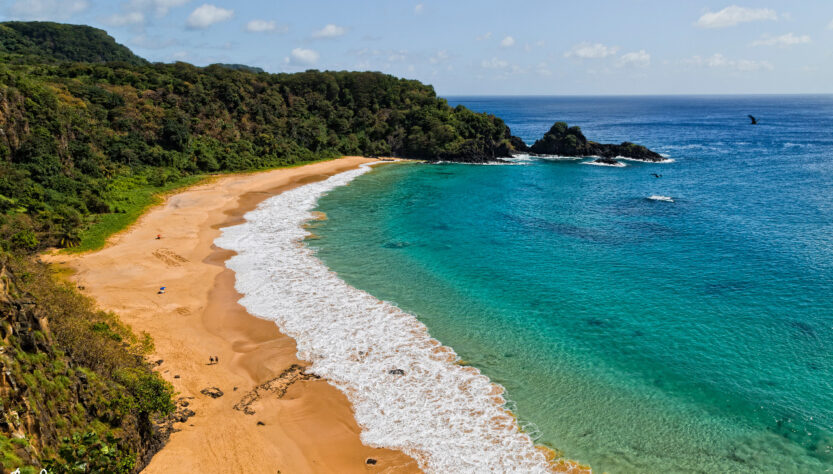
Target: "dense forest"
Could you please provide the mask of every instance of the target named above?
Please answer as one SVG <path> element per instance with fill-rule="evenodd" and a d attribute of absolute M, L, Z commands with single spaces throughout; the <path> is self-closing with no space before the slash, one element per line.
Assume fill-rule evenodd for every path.
<path fill-rule="evenodd" d="M 217 65 L 201 68 L 184 63 L 151 64 L 117 43 L 103 31 L 90 27 L 41 22 L 0 22 L 0 311 L 0 469 L 34 472 L 45 466 L 51 472 L 138 472 L 163 442 L 172 420 L 178 417 L 171 387 L 158 377 L 145 359 L 153 343 L 120 324 L 115 315 L 102 312 L 37 260 L 37 253 L 51 246 L 83 251 L 102 245 L 111 233 L 125 227 L 153 202 L 156 193 L 185 185 L 217 172 L 265 169 L 352 154 L 387 155 L 434 160 L 486 161 L 509 154 L 513 137 L 500 118 L 450 106 L 427 85 L 374 72 L 306 72 L 295 74 L 270 74 L 241 65 Z"/>
<path fill-rule="evenodd" d="M 64 30 L 60 35 L 39 33 L 14 41 L 3 40 L 8 53 L 0 53 L 0 211 L 4 216 L 0 226 L 0 238 L 6 248 L 35 250 L 47 246 L 70 246 L 79 243 L 83 229 L 99 215 L 122 212 L 123 187 L 146 185 L 160 187 L 188 175 L 266 168 L 342 155 L 387 155 L 436 160 L 445 159 L 483 161 L 507 155 L 511 149 L 509 130 L 500 118 L 451 107 L 427 85 L 374 72 L 306 72 L 294 74 L 270 74 L 219 65 L 200 68 L 185 63 L 147 64 L 132 60 L 105 63 L 56 61 L 33 63 L 32 58 L 44 56 L 56 49 L 50 45 L 45 51 L 29 53 L 33 46 L 10 48 L 5 43 L 28 45 L 43 37 L 66 37 Z M 121 49 L 103 31 L 73 26 L 86 38 L 92 30 L 101 36 L 100 41 L 89 41 L 95 52 L 82 50 L 87 41 L 64 44 L 57 59 L 74 54 L 83 60 L 91 57 L 124 58 Z M 28 33 L 67 25 L 6 23 L 0 27 Z M 114 44 L 114 54 L 104 54 L 101 42 Z"/>

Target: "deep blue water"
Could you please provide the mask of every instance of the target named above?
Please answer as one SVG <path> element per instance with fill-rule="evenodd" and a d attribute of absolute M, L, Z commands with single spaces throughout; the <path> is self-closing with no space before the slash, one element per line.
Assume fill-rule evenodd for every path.
<path fill-rule="evenodd" d="M 626 168 L 587 166 L 577 161 L 536 159 L 509 166 L 399 164 L 383 166 L 322 198 L 318 208 L 330 217 L 316 229 L 318 256 L 349 283 L 420 317 L 435 338 L 455 349 L 461 357 L 506 387 L 512 409 L 539 441 L 603 472 L 833 472 L 833 96 L 746 96 L 742 97 L 595 97 L 449 98 L 449 102 L 499 116 L 530 145 L 558 119 L 580 126 L 589 139 L 602 142 L 636 141 L 673 158 L 673 164 L 628 163 Z M 673 197 L 674 203 L 647 199 L 654 194 Z M 747 113 L 757 116 L 760 125 L 748 125 Z"/>

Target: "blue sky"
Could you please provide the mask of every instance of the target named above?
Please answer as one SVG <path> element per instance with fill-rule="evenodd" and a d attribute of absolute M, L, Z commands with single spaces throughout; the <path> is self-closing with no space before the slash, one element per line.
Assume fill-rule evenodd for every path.
<path fill-rule="evenodd" d="M 84 23 L 105 29 L 116 39 L 149 60 L 168 62 L 180 60 L 203 66 L 215 62 L 246 63 L 273 72 L 318 69 L 376 70 L 433 84 L 440 95 L 479 94 L 653 94 L 728 93 L 833 93 L 833 0 L 756 1 L 733 3 L 722 1 L 589 0 L 579 1 L 456 1 L 406 0 L 342 1 L 113 0 L 0 0 L 0 18 Z"/>

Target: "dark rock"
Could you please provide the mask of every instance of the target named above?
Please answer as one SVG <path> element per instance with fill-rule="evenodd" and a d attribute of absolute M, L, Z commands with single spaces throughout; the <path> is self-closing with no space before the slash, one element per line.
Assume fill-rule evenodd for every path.
<path fill-rule="evenodd" d="M 180 377 L 180 375 L 174 375 L 175 380 L 176 379 L 179 379 Z"/>
<path fill-rule="evenodd" d="M 611 157 L 601 157 L 594 160 L 592 161 L 595 163 L 614 166 L 619 166 L 620 162 Z"/>
<path fill-rule="evenodd" d="M 509 140 L 512 147 L 516 152 L 526 152 L 530 151 L 529 147 L 526 144 L 520 137 L 515 136 L 511 136 Z"/>
<path fill-rule="evenodd" d="M 663 161 L 664 157 L 643 146 L 629 142 L 623 142 L 619 145 L 613 144 L 602 144 L 587 140 L 578 126 L 569 127 L 566 122 L 556 122 L 544 136 L 533 144 L 529 149 L 532 153 L 551 155 L 580 157 L 585 156 L 599 156 L 603 158 L 613 158 L 619 156 L 632 159 L 653 162 Z"/>
<path fill-rule="evenodd" d="M 403 369 L 391 369 L 393 370 L 389 370 L 389 374 L 394 375 L 404 375 L 405 373 Z"/>
<path fill-rule="evenodd" d="M 370 465 L 374 465 L 377 464 L 377 460 L 373 458 L 367 458 L 366 463 L 366 464 Z"/>
<path fill-rule="evenodd" d="M 187 409 L 180 410 L 176 415 L 178 421 L 183 423 L 187 421 L 188 419 L 196 414 L 194 411 L 186 408 Z"/>
<path fill-rule="evenodd" d="M 223 396 L 224 394 L 219 388 L 215 387 L 209 387 L 201 390 L 200 393 L 215 399 Z"/>
<path fill-rule="evenodd" d="M 259 426 L 265 426 L 265 423 L 261 421 L 258 421 L 257 424 Z"/>

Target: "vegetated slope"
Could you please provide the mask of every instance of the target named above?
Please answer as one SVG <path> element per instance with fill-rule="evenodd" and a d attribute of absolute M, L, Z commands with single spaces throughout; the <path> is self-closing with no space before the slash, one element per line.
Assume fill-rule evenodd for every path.
<path fill-rule="evenodd" d="M 12 256 L 0 251 L 0 427 L 0 471 L 7 472 L 20 468 L 33 473 L 46 466 L 51 473 L 88 472 L 130 473 L 139 470 L 163 444 L 169 431 L 164 422 L 174 409 L 172 388 L 154 373 L 143 357 L 152 344 L 147 337 L 137 337 L 112 314 L 95 310 L 91 302 L 67 286 L 57 283 L 46 266 L 21 256 Z"/>
<path fill-rule="evenodd" d="M 104 31 L 93 27 L 78 25 L 71 25 L 49 22 L 1 22 L 0 27 L 0 52 L 24 55 L 30 59 L 35 58 L 39 61 L 116 62 L 123 62 L 136 65 L 147 64 L 147 61 L 135 55 L 126 47 L 118 43 Z"/>
<path fill-rule="evenodd" d="M 23 473 L 46 465 L 53 472 L 136 472 L 145 464 L 165 439 L 165 423 L 174 407 L 170 387 L 155 374 L 144 357 L 151 342 L 132 334 L 114 315 L 101 312 L 72 288 L 58 283 L 33 255 L 49 246 L 69 247 L 84 241 L 102 243 L 108 234 L 125 226 L 153 201 L 152 193 L 190 182 L 207 173 L 268 168 L 347 154 L 393 155 L 434 160 L 486 161 L 510 153 L 509 130 L 499 118 L 449 106 L 427 85 L 374 72 L 307 72 L 296 74 L 269 74 L 246 68 L 219 66 L 200 68 L 184 63 L 149 65 L 101 31 L 89 27 L 37 22 L 0 23 L 0 312 L 0 463 L 6 471 L 24 466 Z"/>

